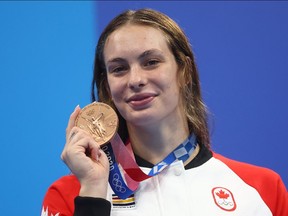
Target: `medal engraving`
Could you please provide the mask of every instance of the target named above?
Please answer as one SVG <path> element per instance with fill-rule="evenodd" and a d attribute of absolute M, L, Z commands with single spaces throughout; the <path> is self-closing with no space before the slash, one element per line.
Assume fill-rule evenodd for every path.
<path fill-rule="evenodd" d="M 93 103 L 86 106 L 82 109 L 77 118 L 75 122 L 75 125 L 89 133 L 99 145 L 102 145 L 106 143 L 111 140 L 117 131 L 118 127 L 118 117 L 115 111 L 108 105 L 104 103 L 97 102 L 93 102 Z"/>

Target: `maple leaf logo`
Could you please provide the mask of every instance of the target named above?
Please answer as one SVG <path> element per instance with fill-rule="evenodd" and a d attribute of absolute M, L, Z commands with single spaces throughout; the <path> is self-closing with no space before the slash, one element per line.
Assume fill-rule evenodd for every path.
<path fill-rule="evenodd" d="M 215 204 L 220 208 L 223 210 L 228 211 L 233 211 L 235 210 L 237 205 L 236 204 L 234 197 L 232 193 L 229 189 L 222 187 L 216 187 L 212 189 L 212 193 L 214 200 Z"/>
<path fill-rule="evenodd" d="M 44 207 L 45 206 L 43 206 L 41 214 L 41 216 L 49 216 L 49 215 L 48 206 L 45 211 Z M 61 214 L 59 213 L 58 213 L 54 215 L 51 213 L 50 216 L 58 216 Z"/>
<path fill-rule="evenodd" d="M 221 199 L 227 199 L 229 196 L 229 194 L 224 192 L 221 188 L 221 190 L 215 194 Z"/>

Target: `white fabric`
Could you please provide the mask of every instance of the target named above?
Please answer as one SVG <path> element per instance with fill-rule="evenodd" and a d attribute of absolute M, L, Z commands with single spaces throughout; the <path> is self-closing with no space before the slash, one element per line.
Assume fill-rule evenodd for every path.
<path fill-rule="evenodd" d="M 266 205 L 256 190 L 247 184 L 222 162 L 212 157 L 209 161 L 198 167 L 187 170 L 185 170 L 182 161 L 176 161 L 159 174 L 140 183 L 140 187 L 135 194 L 135 207 L 130 208 L 124 207 L 112 207 L 111 216 L 201 216 L 223 216 L 227 215 L 232 216 L 273 216 L 270 210 Z M 220 199 L 216 194 L 222 192 L 228 199 Z M 112 190 L 109 190 L 108 198 L 112 203 Z M 225 210 L 225 208 L 231 208 L 235 205 L 235 210 Z M 148 172 L 151 169 L 143 168 L 144 171 Z M 225 189 L 218 189 L 213 191 L 213 189 L 221 187 Z M 216 202 L 220 203 L 224 206 L 217 205 Z M 228 191 L 232 192 L 230 195 Z M 228 205 L 223 204 L 224 202 Z"/>

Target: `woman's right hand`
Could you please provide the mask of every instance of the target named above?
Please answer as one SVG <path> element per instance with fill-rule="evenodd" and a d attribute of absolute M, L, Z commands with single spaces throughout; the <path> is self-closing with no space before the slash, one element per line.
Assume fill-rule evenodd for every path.
<path fill-rule="evenodd" d="M 71 115 L 67 126 L 66 133 L 66 143 L 61 156 L 62 159 L 69 168 L 73 174 L 77 177 L 81 185 L 79 196 L 84 196 L 106 198 L 107 194 L 109 171 L 109 162 L 105 153 L 101 150 L 99 145 L 95 141 L 89 134 L 80 128 L 75 126 L 75 121 L 78 115 L 81 110 L 79 106 L 77 106 L 74 111 Z"/>

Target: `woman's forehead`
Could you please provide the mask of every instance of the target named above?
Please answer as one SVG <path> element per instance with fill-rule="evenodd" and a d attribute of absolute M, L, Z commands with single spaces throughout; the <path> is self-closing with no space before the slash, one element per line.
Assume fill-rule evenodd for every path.
<path fill-rule="evenodd" d="M 158 50 L 161 52 L 169 52 L 168 44 L 166 38 L 161 30 L 156 28 L 144 25 L 129 24 L 121 27 L 110 34 L 107 38 L 104 48 L 104 57 L 106 61 L 117 56 L 136 54 L 139 54 L 147 50 Z"/>

